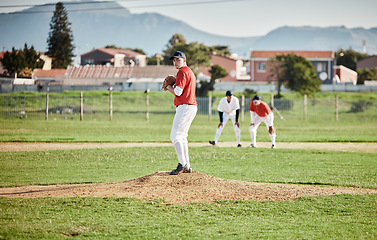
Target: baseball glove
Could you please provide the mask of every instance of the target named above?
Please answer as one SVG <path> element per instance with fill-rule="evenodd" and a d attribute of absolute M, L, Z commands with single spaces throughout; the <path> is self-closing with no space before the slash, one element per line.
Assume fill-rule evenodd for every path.
<path fill-rule="evenodd" d="M 163 83 L 162 90 L 163 88 L 166 92 L 167 90 L 167 86 L 169 85 L 173 87 L 176 81 L 176 78 L 172 75 L 170 75 L 166 77 Z"/>

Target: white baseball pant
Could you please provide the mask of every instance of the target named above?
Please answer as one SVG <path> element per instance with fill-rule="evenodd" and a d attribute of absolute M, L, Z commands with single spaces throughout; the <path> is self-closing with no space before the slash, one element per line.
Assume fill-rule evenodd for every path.
<path fill-rule="evenodd" d="M 240 128 L 236 125 L 235 126 L 236 119 L 236 115 L 230 115 L 226 113 L 223 113 L 223 122 L 222 126 L 218 127 L 216 131 L 215 139 L 214 140 L 216 144 L 218 140 L 219 139 L 224 128 L 228 120 L 231 119 L 231 120 L 233 124 L 234 129 L 237 141 L 237 144 L 240 144 L 240 136 L 241 132 Z"/>
<path fill-rule="evenodd" d="M 175 148 L 178 158 L 180 165 L 190 167 L 190 164 L 188 152 L 188 142 L 187 140 L 188 132 L 192 122 L 196 115 L 197 111 L 197 105 L 190 105 L 185 104 L 179 105 L 176 109 L 176 113 L 173 122 L 170 138 Z"/>
<path fill-rule="evenodd" d="M 267 128 L 271 126 L 273 126 L 274 116 L 273 112 L 271 112 L 265 117 L 261 117 L 255 114 L 255 118 L 254 125 L 253 125 L 249 127 L 249 131 L 251 136 L 252 143 L 255 147 L 256 145 L 256 140 L 257 130 L 262 121 L 263 122 L 265 123 Z M 272 134 L 269 134 L 272 144 L 275 145 L 276 132 Z"/>

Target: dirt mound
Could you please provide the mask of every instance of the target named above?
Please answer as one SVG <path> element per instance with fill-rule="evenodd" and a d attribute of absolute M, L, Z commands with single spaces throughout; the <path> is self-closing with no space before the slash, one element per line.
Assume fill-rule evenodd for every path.
<path fill-rule="evenodd" d="M 125 181 L 108 183 L 88 184 L 52 185 L 44 186 L 30 186 L 7 188 L 0 188 L 0 196 L 17 198 L 22 197 L 74 197 L 78 196 L 83 197 L 89 196 L 104 197 L 131 197 L 148 200 L 153 199 L 164 199 L 168 202 L 176 204 L 184 204 L 192 202 L 211 202 L 219 200 L 231 199 L 240 200 L 291 200 L 303 196 L 316 196 L 321 195 L 326 196 L 338 194 L 370 194 L 377 193 L 377 189 L 329 187 L 322 187 L 309 185 L 279 184 L 247 182 L 242 181 L 222 179 L 195 171 L 190 174 L 181 174 L 173 176 L 169 175 L 169 172 L 159 172 L 139 178 Z"/>

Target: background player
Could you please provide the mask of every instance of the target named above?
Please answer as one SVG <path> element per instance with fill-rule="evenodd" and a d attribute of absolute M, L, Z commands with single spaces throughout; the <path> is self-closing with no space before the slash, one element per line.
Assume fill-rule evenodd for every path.
<path fill-rule="evenodd" d="M 268 128 L 269 135 L 271 139 L 272 144 L 272 148 L 275 148 L 275 143 L 276 135 L 275 130 L 273 125 L 274 115 L 270 108 L 265 102 L 261 101 L 261 97 L 259 95 L 255 95 L 250 104 L 249 110 L 250 110 L 251 123 L 249 129 L 249 130 L 251 137 L 252 143 L 249 147 L 256 147 L 256 139 L 257 129 L 261 122 L 263 121 L 266 125 Z"/>
<path fill-rule="evenodd" d="M 238 120 L 240 107 L 238 98 L 233 96 L 232 92 L 231 91 L 227 91 L 226 93 L 226 97 L 222 98 L 219 103 L 218 108 L 219 115 L 220 119 L 220 122 L 217 129 L 214 141 L 210 141 L 208 142 L 212 145 L 216 145 L 217 142 L 228 120 L 231 119 L 232 123 L 233 123 L 237 141 L 237 147 L 241 147 L 240 140 L 240 135 L 241 131 L 239 127 L 239 123 Z"/>
<path fill-rule="evenodd" d="M 176 175 L 182 172 L 192 172 L 189 159 L 188 150 L 188 142 L 187 140 L 188 132 L 192 122 L 196 115 L 197 111 L 197 105 L 195 93 L 196 87 L 196 79 L 194 74 L 191 69 L 187 65 L 186 60 L 186 56 L 182 51 L 177 51 L 169 60 L 173 60 L 175 68 L 179 70 L 176 76 L 176 81 L 174 89 L 171 85 L 167 85 L 167 90 L 175 96 L 174 100 L 174 104 L 176 107 L 176 113 L 173 122 L 170 138 L 175 148 L 178 157 L 179 163 L 176 169 L 171 171 L 170 175 Z"/>

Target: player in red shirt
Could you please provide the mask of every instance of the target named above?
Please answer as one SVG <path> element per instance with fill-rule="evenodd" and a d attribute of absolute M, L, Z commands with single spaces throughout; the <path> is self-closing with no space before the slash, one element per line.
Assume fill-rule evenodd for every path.
<path fill-rule="evenodd" d="M 187 140 L 188 132 L 192 122 L 196 115 L 197 111 L 197 105 L 195 93 L 196 87 L 196 78 L 191 69 L 187 66 L 185 53 L 178 51 L 170 58 L 174 62 L 174 66 L 179 70 L 176 77 L 175 87 L 168 85 L 167 90 L 175 96 L 174 100 L 174 104 L 176 107 L 176 111 L 171 132 L 170 138 L 175 148 L 178 157 L 179 163 L 176 169 L 171 171 L 170 175 L 176 175 L 182 172 L 191 173 L 192 171 L 190 164 L 188 152 L 188 142 Z"/>
<path fill-rule="evenodd" d="M 271 139 L 272 144 L 272 148 L 275 148 L 276 146 L 275 142 L 276 136 L 275 130 L 273 124 L 274 117 L 273 113 L 270 108 L 265 102 L 261 101 L 261 99 L 259 95 L 255 95 L 250 104 L 249 110 L 250 110 L 251 123 L 249 129 L 249 130 L 251 137 L 252 143 L 249 147 L 256 147 L 256 137 L 257 129 L 261 122 L 263 121 L 266 125 L 268 128 L 269 135 Z"/>

